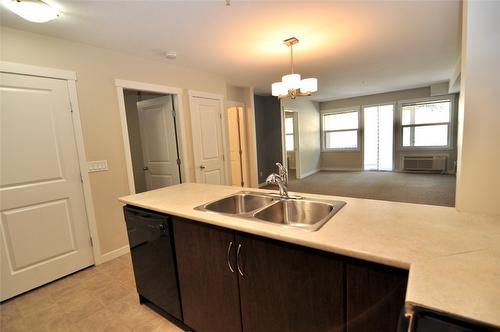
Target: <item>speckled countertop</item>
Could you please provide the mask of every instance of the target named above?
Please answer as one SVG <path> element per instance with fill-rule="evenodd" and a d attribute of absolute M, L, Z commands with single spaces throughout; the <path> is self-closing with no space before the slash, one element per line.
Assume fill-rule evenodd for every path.
<path fill-rule="evenodd" d="M 316 233 L 276 225 L 246 220 L 235 217 L 194 210 L 196 206 L 239 192 L 243 188 L 235 187 L 187 183 L 120 198 L 121 202 L 202 222 L 352 257 L 410 270 L 406 301 L 423 306 L 500 327 L 500 217 L 457 212 L 454 208 L 415 204 L 308 194 L 301 195 L 313 198 L 342 200 L 348 203 Z M 266 190 L 245 188 L 250 191 L 270 192 Z"/>

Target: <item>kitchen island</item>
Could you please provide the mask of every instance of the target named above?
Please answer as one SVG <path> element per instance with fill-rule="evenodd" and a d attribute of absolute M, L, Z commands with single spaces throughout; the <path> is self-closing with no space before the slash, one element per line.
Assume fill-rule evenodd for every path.
<path fill-rule="evenodd" d="M 285 228 L 278 225 L 245 220 L 232 216 L 195 210 L 196 206 L 245 190 L 265 192 L 269 190 L 188 183 L 120 198 L 122 203 L 202 223 L 343 256 L 409 271 L 408 283 L 406 287 L 406 302 L 493 326 L 500 326 L 500 217 L 458 212 L 453 208 L 373 200 L 306 194 L 302 196 L 320 199 L 341 200 L 347 203 L 335 216 L 316 232 L 307 232 L 299 229 Z"/>

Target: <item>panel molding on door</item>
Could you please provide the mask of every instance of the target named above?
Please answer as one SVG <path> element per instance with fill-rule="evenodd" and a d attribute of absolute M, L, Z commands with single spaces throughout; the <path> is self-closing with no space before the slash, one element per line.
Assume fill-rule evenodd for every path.
<path fill-rule="evenodd" d="M 193 147 L 195 166 L 196 182 L 200 183 L 217 184 L 226 184 L 225 164 L 222 117 L 222 104 L 221 100 L 217 99 L 206 98 L 190 95 L 190 103 L 193 143 Z"/>
<path fill-rule="evenodd" d="M 80 163 L 70 102 L 68 82 L 64 80 L 14 74 L 0 73 L 0 157 L 0 199 L 2 203 L 0 210 L 0 240 L 1 270 L 0 301 L 6 299 L 91 265 L 94 263 L 80 172 Z"/>

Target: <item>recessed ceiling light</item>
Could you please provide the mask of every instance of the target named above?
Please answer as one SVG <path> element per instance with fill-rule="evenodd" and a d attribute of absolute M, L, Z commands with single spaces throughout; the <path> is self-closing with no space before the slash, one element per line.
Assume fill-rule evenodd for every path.
<path fill-rule="evenodd" d="M 42 1 L 38 0 L 4 0 L 3 3 L 4 6 L 19 16 L 26 20 L 37 23 L 42 23 L 50 21 L 58 17 L 59 15 L 59 10 Z"/>

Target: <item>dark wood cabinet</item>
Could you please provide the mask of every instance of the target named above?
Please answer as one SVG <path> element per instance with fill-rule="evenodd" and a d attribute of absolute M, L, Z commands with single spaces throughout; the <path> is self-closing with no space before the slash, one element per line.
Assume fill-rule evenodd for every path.
<path fill-rule="evenodd" d="M 236 241 L 240 247 L 238 263 L 244 275 L 239 274 L 239 282 L 243 331 L 258 332 L 278 331 L 283 332 L 332 332 L 343 331 L 344 325 L 345 300 L 344 295 L 344 265 L 342 257 L 325 253 L 302 247 L 249 235 L 237 234 Z"/>
<path fill-rule="evenodd" d="M 347 332 L 396 332 L 398 324 L 399 314 L 405 302 L 405 295 L 408 275 L 406 271 L 361 261 L 353 260 L 348 259 L 346 276 L 347 280 Z"/>
<path fill-rule="evenodd" d="M 182 307 L 183 311 L 184 323 L 198 332 L 234 332 L 241 331 L 239 292 L 237 274 L 231 271 L 228 265 L 228 258 L 235 267 L 235 257 L 233 249 L 228 253 L 230 244 L 235 245 L 235 236 L 233 231 L 209 226 L 198 222 L 194 222 L 179 218 L 174 218 L 173 227 Z"/>
<path fill-rule="evenodd" d="M 396 332 L 399 315 L 404 303 L 408 272 L 401 270 L 248 234 L 174 217 L 173 230 L 184 324 L 198 332 L 266 332 L 270 331 L 289 332 Z"/>

